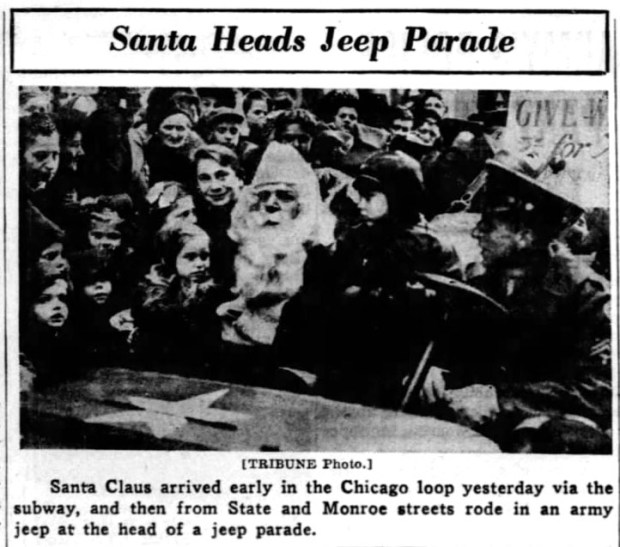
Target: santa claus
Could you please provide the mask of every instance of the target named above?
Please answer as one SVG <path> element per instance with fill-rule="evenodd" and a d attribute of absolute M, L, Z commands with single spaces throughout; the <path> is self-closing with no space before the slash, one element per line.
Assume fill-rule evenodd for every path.
<path fill-rule="evenodd" d="M 303 283 L 303 271 L 308 249 L 313 245 L 333 245 L 334 218 L 321 201 L 317 177 L 311 167 L 292 146 L 273 142 L 266 149 L 251 184 L 243 189 L 232 214 L 230 236 L 239 246 L 235 262 L 236 284 L 235 290 L 238 298 L 219 307 L 219 313 L 223 320 L 222 339 L 227 342 L 244 345 L 270 345 L 274 340 L 282 310 L 287 301 L 298 292 Z"/>

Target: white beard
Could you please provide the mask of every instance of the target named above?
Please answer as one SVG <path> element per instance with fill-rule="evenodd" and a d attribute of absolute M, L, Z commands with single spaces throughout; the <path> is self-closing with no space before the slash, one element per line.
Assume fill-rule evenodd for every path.
<path fill-rule="evenodd" d="M 306 258 L 306 251 L 302 246 L 283 252 L 278 252 L 269 247 L 265 248 L 257 242 L 248 242 L 239 249 L 235 262 L 237 282 L 236 290 L 239 296 L 236 300 L 222 305 L 217 312 L 223 317 L 222 337 L 226 341 L 244 345 L 263 344 L 268 345 L 273 343 L 283 308 L 287 301 L 299 291 L 303 284 L 303 271 Z"/>

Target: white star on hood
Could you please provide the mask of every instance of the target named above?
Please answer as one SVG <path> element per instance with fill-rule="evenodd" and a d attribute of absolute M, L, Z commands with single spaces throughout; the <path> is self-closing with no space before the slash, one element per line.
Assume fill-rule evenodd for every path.
<path fill-rule="evenodd" d="M 137 396 L 127 397 L 128 402 L 139 409 L 119 412 L 88 418 L 85 422 L 94 423 L 130 423 L 141 422 L 146 424 L 157 438 L 165 437 L 187 424 L 187 419 L 191 419 L 209 424 L 218 424 L 236 427 L 237 423 L 249 419 L 249 415 L 232 411 L 210 408 L 212 404 L 228 393 L 229 389 L 223 389 L 179 401 L 173 402 Z"/>

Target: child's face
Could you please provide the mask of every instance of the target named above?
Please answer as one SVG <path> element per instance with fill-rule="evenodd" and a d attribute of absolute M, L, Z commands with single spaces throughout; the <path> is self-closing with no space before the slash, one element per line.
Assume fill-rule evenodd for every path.
<path fill-rule="evenodd" d="M 232 149 L 238 145 L 240 136 L 240 124 L 229 122 L 221 122 L 215 126 L 211 139 L 213 143 L 226 146 Z"/>
<path fill-rule="evenodd" d="M 82 135 L 81 131 L 77 131 L 72 135 L 63 143 L 62 150 L 63 160 L 71 171 L 77 171 L 79 164 L 85 153 L 82 144 Z"/>
<path fill-rule="evenodd" d="M 424 104 L 424 108 L 435 111 L 442 118 L 445 114 L 447 109 L 445 105 L 442 100 L 438 97 L 434 96 L 430 96 L 425 100 Z"/>
<path fill-rule="evenodd" d="M 67 305 L 68 287 L 67 281 L 59 279 L 53 284 L 46 288 L 41 294 L 34 305 L 33 312 L 35 317 L 38 322 L 53 329 L 59 329 L 63 327 L 68 317 L 69 310 Z"/>
<path fill-rule="evenodd" d="M 45 276 L 54 276 L 61 275 L 70 268 L 67 260 L 64 255 L 63 243 L 56 242 L 44 249 L 39 256 L 37 266 L 41 274 Z"/>
<path fill-rule="evenodd" d="M 358 119 L 358 114 L 356 109 L 352 107 L 341 107 L 336 114 L 334 120 L 335 127 L 340 130 L 343 130 L 350 133 L 353 133 L 357 125 Z"/>
<path fill-rule="evenodd" d="M 203 197 L 210 205 L 218 207 L 225 206 L 235 200 L 242 183 L 231 168 L 222 166 L 213 159 L 203 159 L 198 161 L 197 170 L 197 182 L 200 193 Z"/>
<path fill-rule="evenodd" d="M 395 119 L 392 123 L 392 125 L 390 129 L 393 136 L 397 135 L 406 136 L 411 132 L 413 124 L 413 120 L 403 119 Z"/>
<path fill-rule="evenodd" d="M 197 224 L 197 218 L 195 214 L 194 199 L 190 196 L 184 196 L 177 201 L 173 209 L 167 214 L 164 225 L 167 225 L 175 223 L 179 221 L 187 222 L 191 224 Z"/>
<path fill-rule="evenodd" d="M 176 264 L 177 275 L 184 281 L 189 281 L 195 283 L 203 283 L 207 281 L 211 278 L 210 269 L 210 241 L 206 234 L 193 237 L 183 246 L 177 257 Z"/>
<path fill-rule="evenodd" d="M 268 106 L 266 101 L 262 100 L 253 100 L 251 106 L 246 115 L 246 120 L 249 126 L 252 127 L 262 128 L 266 125 L 267 121 Z"/>
<path fill-rule="evenodd" d="M 100 222 L 92 221 L 90 229 L 88 233 L 88 240 L 91 247 L 100 251 L 109 252 L 117 250 L 121 246 L 122 240 L 122 235 L 120 231 L 117 227 L 105 224 Z"/>
<path fill-rule="evenodd" d="M 201 117 L 207 118 L 216 107 L 217 105 L 217 100 L 215 97 L 203 96 L 201 99 Z"/>
<path fill-rule="evenodd" d="M 52 180 L 58 170 L 60 150 L 59 136 L 57 131 L 48 136 L 44 135 L 37 135 L 30 141 L 23 154 L 23 163 L 26 181 L 31 190 L 37 191 L 45 189 L 46 185 Z"/>
<path fill-rule="evenodd" d="M 292 145 L 303 157 L 308 159 L 312 143 L 312 137 L 299 123 L 293 123 L 288 125 L 287 125 L 281 135 L 281 142 Z"/>
<path fill-rule="evenodd" d="M 374 191 L 360 196 L 358 203 L 360 214 L 364 221 L 368 223 L 372 223 L 387 216 L 389 211 L 388 199 L 384 193 Z"/>
<path fill-rule="evenodd" d="M 83 291 L 86 297 L 97 305 L 103 305 L 108 301 L 112 291 L 112 283 L 108 280 L 99 280 L 84 286 Z"/>
<path fill-rule="evenodd" d="M 434 145 L 441 135 L 439 126 L 436 119 L 431 117 L 429 117 L 424 119 L 418 127 L 413 130 L 420 142 L 429 146 Z"/>

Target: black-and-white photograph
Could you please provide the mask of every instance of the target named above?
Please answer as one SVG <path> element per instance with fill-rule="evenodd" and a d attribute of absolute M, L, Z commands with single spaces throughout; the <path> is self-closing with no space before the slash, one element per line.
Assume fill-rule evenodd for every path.
<path fill-rule="evenodd" d="M 31 87 L 19 89 L 19 219 L 21 448 L 54 448 L 258 451 L 481 452 L 610 454 L 612 411 L 608 93 L 588 91 L 171 87 Z"/>

